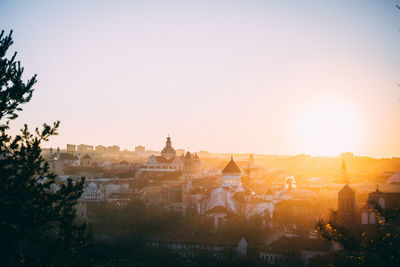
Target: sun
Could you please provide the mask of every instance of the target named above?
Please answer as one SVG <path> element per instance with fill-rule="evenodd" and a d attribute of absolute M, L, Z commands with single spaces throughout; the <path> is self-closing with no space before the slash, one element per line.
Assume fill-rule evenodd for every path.
<path fill-rule="evenodd" d="M 360 135 L 357 117 L 350 107 L 338 102 L 330 101 L 326 102 L 319 102 L 306 108 L 304 113 L 300 116 L 299 135 L 301 144 L 302 142 L 302 147 L 306 153 L 314 155 L 334 156 L 346 151 L 353 151 L 356 140 Z"/>

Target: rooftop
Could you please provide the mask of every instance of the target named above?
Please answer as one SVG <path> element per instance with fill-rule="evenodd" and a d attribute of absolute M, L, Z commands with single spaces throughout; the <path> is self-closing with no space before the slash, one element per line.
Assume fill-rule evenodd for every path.
<path fill-rule="evenodd" d="M 223 170 L 222 173 L 239 173 L 240 175 L 241 171 L 240 169 L 237 165 L 233 159 L 232 157 L 230 161 L 227 165 Z"/>

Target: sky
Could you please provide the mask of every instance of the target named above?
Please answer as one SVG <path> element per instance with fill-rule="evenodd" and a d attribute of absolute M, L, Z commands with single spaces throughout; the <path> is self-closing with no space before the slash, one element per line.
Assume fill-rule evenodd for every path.
<path fill-rule="evenodd" d="M 400 11 L 395 8 L 396 0 L 345 0 L 207 1 L 38 1 L 0 0 L 0 27 L 6 31 L 13 30 L 14 44 L 10 51 L 16 51 L 25 69 L 25 79 L 36 73 L 38 79 L 32 101 L 24 106 L 19 118 L 11 124 L 13 134 L 26 122 L 31 128 L 60 119 L 61 125 L 58 136 L 51 139 L 45 146 L 65 148 L 65 144 L 117 145 L 130 150 L 139 145 L 145 145 L 147 149 L 159 150 L 164 146 L 166 135 L 171 134 L 174 147 L 198 151 L 237 153 L 336 155 L 341 152 L 351 151 L 358 155 L 381 157 L 400 156 L 400 52 Z"/>

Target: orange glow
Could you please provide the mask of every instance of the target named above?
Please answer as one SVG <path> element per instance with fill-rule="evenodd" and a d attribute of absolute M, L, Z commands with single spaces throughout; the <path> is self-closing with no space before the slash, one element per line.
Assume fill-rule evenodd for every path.
<path fill-rule="evenodd" d="M 350 107 L 338 102 L 330 101 L 328 102 L 319 102 L 310 106 L 305 109 L 304 113 L 300 115 L 299 121 L 300 125 L 299 130 L 299 141 L 303 146 L 305 150 L 314 155 L 336 155 L 344 151 L 350 151 L 354 150 L 354 145 L 358 139 L 362 137 L 361 133 L 359 120 L 354 111 Z"/>

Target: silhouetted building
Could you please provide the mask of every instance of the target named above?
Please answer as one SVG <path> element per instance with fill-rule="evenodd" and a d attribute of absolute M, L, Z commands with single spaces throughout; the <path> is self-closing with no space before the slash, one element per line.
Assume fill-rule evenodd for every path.
<path fill-rule="evenodd" d="M 392 209 L 396 207 L 400 202 L 400 192 L 381 192 L 377 186 L 376 192 L 369 193 L 368 198 L 368 202 L 361 210 L 361 224 L 365 225 L 372 224 L 376 224 L 378 220 L 377 219 L 378 214 L 376 212 L 375 207 L 371 203 L 371 201 L 375 201 L 383 209 Z"/>
<path fill-rule="evenodd" d="M 355 224 L 355 193 L 353 189 L 349 186 L 346 184 L 338 193 L 338 218 L 340 223 L 344 225 L 350 225 Z"/>

